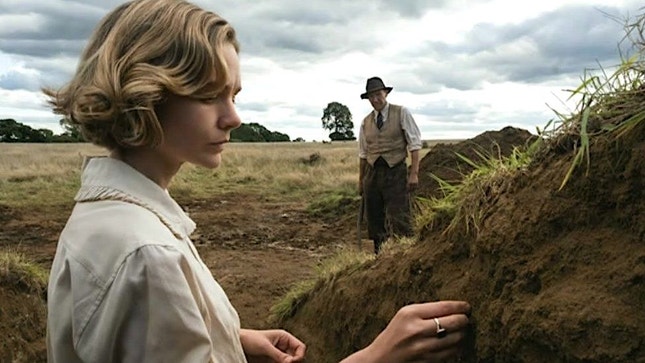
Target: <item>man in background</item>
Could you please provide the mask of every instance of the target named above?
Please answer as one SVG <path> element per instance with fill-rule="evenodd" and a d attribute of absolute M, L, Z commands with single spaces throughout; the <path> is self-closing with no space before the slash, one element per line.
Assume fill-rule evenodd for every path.
<path fill-rule="evenodd" d="M 365 93 L 361 94 L 361 99 L 368 99 L 373 109 L 362 121 L 359 133 L 359 156 L 360 160 L 359 191 L 364 200 L 367 220 L 369 238 L 374 241 L 374 250 L 377 255 L 383 243 L 391 236 L 413 236 L 410 202 L 410 192 L 418 186 L 419 150 L 423 147 L 420 132 L 410 112 L 405 107 L 388 103 L 386 98 L 393 88 L 386 86 L 380 77 L 372 77 L 367 80 Z M 409 151 L 411 158 L 409 173 L 405 162 Z"/>

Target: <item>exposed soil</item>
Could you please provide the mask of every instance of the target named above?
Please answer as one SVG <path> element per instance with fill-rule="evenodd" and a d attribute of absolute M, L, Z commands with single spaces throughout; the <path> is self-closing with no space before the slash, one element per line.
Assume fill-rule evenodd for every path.
<path fill-rule="evenodd" d="M 346 219 L 340 219 L 336 222 L 320 220 L 310 216 L 305 210 L 307 203 L 275 203 L 256 196 L 231 194 L 219 196 L 209 200 L 177 201 L 186 209 L 198 226 L 193 238 L 204 262 L 208 265 L 238 311 L 243 326 L 250 328 L 268 328 L 269 309 L 288 291 L 292 284 L 312 276 L 313 268 L 322 259 L 333 253 L 354 226 Z M 43 296 L 23 291 L 7 284 L 0 284 L 0 363 L 11 362 L 46 362 L 44 342 L 46 314 Z M 0 250 L 7 249 L 24 253 L 30 259 L 49 269 L 55 252 L 57 237 L 71 211 L 71 206 L 58 210 L 13 210 L 6 206 L 0 206 Z"/>
<path fill-rule="evenodd" d="M 466 299 L 473 305 L 473 333 L 462 362 L 645 362 L 645 221 L 644 186 L 645 125 L 618 143 L 606 142 L 592 146 L 592 167 L 587 177 L 581 169 L 562 192 L 557 189 L 570 163 L 569 154 L 551 155 L 517 178 L 502 185 L 500 194 L 483 204 L 488 216 L 477 236 L 464 232 L 446 236 L 439 230 L 429 231 L 420 243 L 407 252 L 381 256 L 363 268 L 341 276 L 316 290 L 292 318 L 282 324 L 309 344 L 308 362 L 331 362 L 371 341 L 401 305 L 411 302 L 441 299 Z M 337 247 L 355 243 L 355 215 L 323 220 L 306 213 L 307 202 L 281 203 L 256 196 L 229 194 L 207 200 L 179 201 L 199 225 L 193 238 L 202 256 L 238 310 L 244 327 L 266 328 L 269 309 L 296 282 L 311 276 L 318 261 L 334 253 Z M 44 362 L 45 319 L 41 296 L 0 285 L 0 362 Z M 0 249 L 19 250 L 48 269 L 54 254 L 57 236 L 71 210 L 71 205 L 59 210 L 16 210 L 0 205 Z M 529 137 L 520 130 L 520 138 L 495 138 L 503 155 Z M 443 166 L 436 152 L 423 159 L 421 173 L 437 173 L 437 166 Z M 468 150 L 441 146 L 447 156 L 457 151 L 468 157 Z M 517 135 L 515 129 L 502 132 Z"/>
<path fill-rule="evenodd" d="M 438 198 L 443 197 L 443 193 L 437 180 L 431 176 L 431 174 L 450 184 L 455 184 L 461 181 L 464 176 L 472 172 L 474 168 L 468 161 L 479 165 L 486 162 L 486 159 L 508 157 L 515 148 L 524 147 L 537 137 L 523 129 L 516 128 L 508 126 L 498 131 L 487 131 L 473 138 L 450 144 L 440 143 L 434 146 L 423 158 L 420 162 L 420 177 L 417 196 L 428 198 L 433 197 Z"/>
<path fill-rule="evenodd" d="M 585 168 L 579 168 L 564 189 L 558 190 L 572 160 L 571 151 L 548 153 L 520 175 L 500 183 L 497 193 L 481 200 L 480 209 L 485 217 L 477 233 L 463 230 L 447 234 L 441 229 L 430 230 L 411 250 L 382 256 L 365 268 L 340 275 L 311 294 L 291 318 L 283 322 L 284 326 L 309 342 L 310 353 L 315 362 L 337 362 L 339 358 L 366 345 L 383 329 L 399 307 L 411 302 L 453 299 L 470 301 L 472 308 L 472 333 L 459 362 L 645 362 L 645 203 L 643 192 L 645 182 L 645 122 L 620 139 L 597 137 L 591 147 L 591 167 L 587 176 Z"/>

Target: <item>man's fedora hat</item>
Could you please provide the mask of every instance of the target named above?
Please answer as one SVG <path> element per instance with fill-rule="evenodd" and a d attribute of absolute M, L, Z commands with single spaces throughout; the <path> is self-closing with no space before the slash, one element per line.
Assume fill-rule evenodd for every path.
<path fill-rule="evenodd" d="M 372 77 L 367 80 L 366 87 L 366 92 L 360 95 L 361 99 L 367 99 L 369 94 L 376 91 L 382 90 L 386 90 L 387 94 L 388 93 L 394 88 L 392 87 L 388 87 L 384 85 L 384 83 L 381 78 L 377 77 Z"/>

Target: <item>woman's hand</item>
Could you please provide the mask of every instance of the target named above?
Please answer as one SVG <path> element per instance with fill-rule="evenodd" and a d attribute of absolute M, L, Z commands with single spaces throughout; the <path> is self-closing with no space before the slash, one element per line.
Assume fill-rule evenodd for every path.
<path fill-rule="evenodd" d="M 281 363 L 302 362 L 304 358 L 306 348 L 305 344 L 286 331 L 282 330 L 260 330 L 240 329 L 240 338 L 244 352 L 249 363 Z"/>
<path fill-rule="evenodd" d="M 460 343 L 464 338 L 469 321 L 467 315 L 470 311 L 470 307 L 466 302 L 456 301 L 443 301 L 437 302 L 408 305 L 400 309 L 387 326 L 368 347 L 346 358 L 340 363 L 350 363 L 361 362 L 365 363 L 396 362 L 439 362 L 456 355 L 459 351 Z M 435 318 L 440 321 L 438 327 Z"/>

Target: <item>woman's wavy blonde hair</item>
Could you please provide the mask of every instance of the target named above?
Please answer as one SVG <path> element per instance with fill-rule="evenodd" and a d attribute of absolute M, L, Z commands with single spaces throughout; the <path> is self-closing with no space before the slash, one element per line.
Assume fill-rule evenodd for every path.
<path fill-rule="evenodd" d="M 203 100 L 212 99 L 222 91 L 228 78 L 226 63 L 222 55 L 222 47 L 231 43 L 239 53 L 239 46 L 234 29 L 227 21 L 215 14 L 183 0 L 136 0 L 121 5 L 104 17 L 95 30 L 81 57 L 76 73 L 70 82 L 59 90 L 43 89 L 55 113 L 63 115 L 67 123 L 81 132 L 85 139 L 110 150 L 147 146 L 154 147 L 163 141 L 163 132 L 155 111 L 168 93 Z"/>

